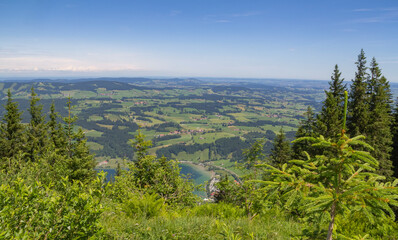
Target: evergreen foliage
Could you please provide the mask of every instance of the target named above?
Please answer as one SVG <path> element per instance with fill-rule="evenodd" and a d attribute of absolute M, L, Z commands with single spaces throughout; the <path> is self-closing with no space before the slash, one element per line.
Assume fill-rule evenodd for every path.
<path fill-rule="evenodd" d="M 58 121 L 59 117 L 57 112 L 55 112 L 55 106 L 53 101 L 50 108 L 50 112 L 49 117 L 50 119 L 48 123 L 49 129 L 49 136 L 52 148 L 54 150 L 58 153 L 62 155 L 66 155 L 66 145 L 67 143 L 65 133 L 64 133 L 62 124 Z"/>
<path fill-rule="evenodd" d="M 75 126 L 76 116 L 72 116 L 72 111 L 71 100 L 72 99 L 68 98 L 67 106 L 69 111 L 68 112 L 68 117 L 64 117 L 63 119 L 65 123 L 64 126 L 64 134 L 59 134 L 65 136 L 63 142 L 66 143 L 59 146 L 67 148 L 62 152 L 66 153 L 65 160 L 62 164 L 64 165 L 64 168 L 68 175 L 70 180 L 78 180 L 83 182 L 86 181 L 91 181 L 95 176 L 95 172 L 94 168 L 96 164 L 94 157 L 89 151 L 88 147 L 86 144 L 87 141 L 81 128 L 79 128 L 77 132 L 74 130 Z M 54 134 L 59 139 L 60 135 Z"/>
<path fill-rule="evenodd" d="M 329 153 L 328 155 L 318 155 L 312 158 L 307 153 L 307 160 L 293 160 L 279 168 L 268 165 L 264 165 L 269 173 L 270 179 L 266 181 L 262 181 L 268 194 L 267 199 L 277 202 L 290 211 L 296 211 L 304 216 L 306 220 L 315 223 L 318 227 L 303 233 L 312 240 L 326 237 L 327 240 L 340 236 L 351 237 L 356 235 L 363 236 L 367 233 L 372 233 L 374 237 L 391 237 L 395 230 L 390 224 L 394 223 L 395 215 L 390 206 L 398 206 L 398 181 L 383 183 L 384 177 L 375 172 L 379 162 L 368 152 L 359 150 L 357 148 L 373 150 L 371 146 L 361 140 L 364 136 L 347 137 L 343 128 L 338 142 L 322 137 L 307 137 L 299 138 L 294 142 L 307 141 L 313 142 L 312 147 L 318 149 L 320 148 Z M 345 223 L 358 220 L 367 222 L 355 231 L 345 228 Z"/>
<path fill-rule="evenodd" d="M 66 135 L 61 124 L 57 122 L 54 105 L 51 110 L 50 122 L 46 125 L 42 111 L 42 106 L 37 104 L 39 100 L 32 87 L 29 112 L 31 117 L 30 122 L 26 125 L 21 123 L 21 113 L 18 108 L 18 104 L 12 100 L 11 91 L 8 91 L 8 101 L 5 107 L 6 111 L 1 126 L 1 137 L 0 195 L 0 239 L 69 239 L 73 238 L 86 239 L 92 237 L 102 229 L 99 220 L 103 209 L 100 203 L 105 191 L 104 180 L 104 174 L 95 179 L 94 163 L 93 156 L 89 154 L 84 136 L 81 130 L 72 133 L 70 152 L 58 151 L 58 147 L 65 147 L 67 144 L 59 145 L 54 144 L 59 140 L 53 141 L 55 134 L 59 138 L 65 138 L 61 141 L 67 143 Z M 46 131 L 49 125 L 49 132 Z"/>
<path fill-rule="evenodd" d="M 366 132 L 370 119 L 369 120 L 370 115 L 368 106 L 369 98 L 367 91 L 367 80 L 368 76 L 366 64 L 366 58 L 363 48 L 358 56 L 357 65 L 357 71 L 355 74 L 355 78 L 356 79 L 352 80 L 351 89 L 349 95 L 348 110 L 349 114 L 348 119 L 348 133 L 353 136 L 356 136 L 362 134 L 366 136 Z"/>
<path fill-rule="evenodd" d="M 25 152 L 26 147 L 25 128 L 21 122 L 21 117 L 22 113 L 18 110 L 18 103 L 14 102 L 12 98 L 11 90 L 8 90 L 8 96 L 7 103 L 5 106 L 6 113 L 3 117 L 3 121 L 1 127 L 1 137 L 0 151 L 2 159 L 3 164 L 5 164 L 5 158 L 11 158 L 17 155 L 19 151 Z"/>
<path fill-rule="evenodd" d="M 27 140 L 28 147 L 27 154 L 28 152 L 28 157 L 31 161 L 35 161 L 38 155 L 42 155 L 44 150 L 46 150 L 47 140 L 48 139 L 46 126 L 44 114 L 43 116 L 42 112 L 43 106 L 36 103 L 40 100 L 35 92 L 33 86 L 31 89 L 31 95 L 29 112 L 31 117 L 30 122 L 28 128 L 28 142 Z"/>
<path fill-rule="evenodd" d="M 393 140 L 391 156 L 390 160 L 392 161 L 394 173 L 394 177 L 398 177 L 398 99 L 397 99 L 393 114 L 392 113 L 393 119 L 393 124 L 391 129 L 392 131 L 393 137 L 392 141 Z"/>
<path fill-rule="evenodd" d="M 327 138 L 337 139 L 342 124 L 343 114 L 342 110 L 344 102 L 344 92 L 346 89 L 346 84 L 343 84 L 344 78 L 341 78 L 341 73 L 338 68 L 338 66 L 336 63 L 333 74 L 331 77 L 331 82 L 329 82 L 329 90 L 325 91 L 326 97 L 321 112 L 317 116 L 316 130 L 319 135 L 323 135 L 326 139 Z"/>
<path fill-rule="evenodd" d="M 274 140 L 273 148 L 271 151 L 270 158 L 273 166 L 281 166 L 290 160 L 291 160 L 292 155 L 292 151 L 290 145 L 290 144 L 286 139 L 283 129 L 281 128 L 279 132 L 279 133 Z"/>
<path fill-rule="evenodd" d="M 309 105 L 304 115 L 305 119 L 300 121 L 300 125 L 296 133 L 296 138 L 307 137 L 314 137 L 317 135 L 316 128 L 316 120 L 315 115 L 312 108 Z M 302 153 L 305 151 L 309 151 L 307 152 L 312 153 L 310 148 L 311 144 L 311 143 L 307 141 L 303 141 L 301 142 L 294 142 L 292 147 L 294 154 L 294 158 L 300 159 L 304 159 L 305 157 L 306 156 Z"/>
<path fill-rule="evenodd" d="M 123 171 L 121 177 L 116 177 L 116 185 L 121 184 L 120 186 L 128 185 L 125 190 L 120 189 L 120 191 L 127 191 L 126 196 L 131 196 L 131 192 L 140 192 L 141 195 L 147 193 L 151 195 L 155 194 L 161 197 L 165 203 L 172 204 L 178 204 L 182 206 L 192 206 L 197 201 L 196 197 L 193 193 L 194 187 L 193 183 L 188 179 L 180 176 L 180 169 L 177 162 L 173 160 L 168 160 L 164 157 L 158 158 L 156 156 L 148 154 L 148 150 L 152 143 L 151 141 L 145 140 L 145 136 L 139 131 L 134 140 L 130 140 L 132 145 L 136 151 L 136 160 L 130 163 L 128 167 L 129 171 Z"/>
<path fill-rule="evenodd" d="M 87 141 L 81 128 L 79 128 L 77 132 L 72 134 L 72 138 L 71 145 L 69 148 L 70 155 L 66 158 L 65 165 L 66 169 L 67 169 L 70 180 L 78 180 L 83 182 L 87 181 L 91 181 L 95 176 L 95 172 L 94 168 L 96 164 L 94 157 L 89 151 L 88 147 L 86 143 Z"/>
<path fill-rule="evenodd" d="M 253 181 L 260 179 L 263 175 L 259 173 L 257 166 L 267 161 L 264 159 L 263 148 L 265 141 L 264 139 L 260 139 L 253 144 L 250 148 L 244 150 L 245 162 L 241 167 L 246 173 L 239 179 L 232 180 L 226 175 L 216 184 L 218 189 L 214 196 L 216 203 L 224 203 L 236 205 L 243 209 L 249 219 L 253 219 L 259 214 L 268 206 L 268 202 L 264 200 L 263 194 L 258 190 L 260 186 L 259 184 Z"/>
<path fill-rule="evenodd" d="M 390 154 L 392 150 L 392 140 L 391 125 L 393 118 L 391 114 L 392 110 L 392 96 L 389 83 L 384 76 L 381 75 L 381 71 L 374 57 L 371 62 L 370 70 L 371 74 L 368 80 L 369 109 L 370 120 L 366 130 L 367 138 L 366 142 L 373 146 L 372 156 L 376 158 L 379 162 L 379 166 L 378 173 L 389 178 L 393 175 L 392 167 L 392 163 L 390 159 Z"/>
<path fill-rule="evenodd" d="M 69 97 L 67 104 L 68 116 L 61 120 L 52 103 L 47 124 L 38 97 L 32 87 L 29 111 L 31 118 L 28 124 L 21 124 L 21 114 L 9 91 L 0 130 L 0 239 L 293 239 L 398 239 L 398 227 L 392 207 L 398 207 L 398 180 L 392 178 L 390 157 L 398 167 L 398 102 L 396 111 L 391 116 L 391 90 L 375 59 L 371 60 L 370 69 L 366 68 L 366 59 L 362 49 L 357 62 L 357 72 L 352 84 L 349 101 L 348 135 L 346 129 L 347 94 L 342 95 L 346 87 L 336 64 L 322 110 L 316 118 L 312 108 L 308 108 L 297 132 L 292 151 L 283 130 L 276 135 L 270 161 L 265 157 L 264 148 L 272 145 L 264 138 L 254 141 L 265 136 L 253 132 L 245 136 L 249 141 L 238 138 L 218 139 L 213 143 L 185 146 L 185 150 L 209 149 L 209 160 L 212 154 L 229 155 L 244 155 L 241 170 L 245 174 L 234 179 L 230 176 L 223 177 L 216 185 L 218 189 L 214 194 L 215 203 L 205 203 L 192 193 L 195 189 L 192 181 L 181 175 L 177 161 L 149 154 L 152 144 L 140 131 L 130 143 L 135 149 L 135 159 L 123 170 L 118 163 L 117 175 L 112 183 L 104 184 L 104 175 L 95 178 L 95 160 L 89 151 L 83 130 L 75 128 L 76 118 L 72 113 L 72 102 Z M 182 127 L 178 125 L 167 124 L 153 126 L 165 130 Z M 251 146 L 244 150 L 236 149 L 237 146 Z M 110 131 L 121 131 L 116 125 Z M 117 122 L 127 126 L 131 122 Z M 180 149 L 174 149 L 172 153 L 176 155 Z M 123 139 L 130 135 L 126 132 Z"/>
<path fill-rule="evenodd" d="M 251 147 L 243 151 L 244 157 L 245 155 L 244 167 L 247 169 L 252 169 L 256 163 L 257 164 L 258 164 L 264 161 L 265 154 L 264 156 L 263 149 L 264 145 L 266 142 L 266 140 L 264 138 L 256 141 L 255 141 Z"/>

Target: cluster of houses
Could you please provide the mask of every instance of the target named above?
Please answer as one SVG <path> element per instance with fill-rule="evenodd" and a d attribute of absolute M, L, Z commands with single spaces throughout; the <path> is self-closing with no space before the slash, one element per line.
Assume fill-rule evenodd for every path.
<path fill-rule="evenodd" d="M 115 94 L 116 93 L 112 91 L 111 93 L 99 93 L 100 96 L 111 96 Z"/>
<path fill-rule="evenodd" d="M 136 105 L 145 105 L 148 103 L 145 101 L 138 101 L 133 103 Z"/>
<path fill-rule="evenodd" d="M 205 117 L 200 117 L 202 118 L 191 118 L 193 122 L 194 121 L 206 120 L 209 118 Z"/>
<path fill-rule="evenodd" d="M 172 131 L 166 134 L 162 134 L 154 135 L 154 137 L 159 138 L 159 137 L 163 137 L 169 135 L 177 135 L 186 134 L 203 133 L 214 132 L 214 130 L 209 130 L 199 129 L 197 130 L 178 130 Z"/>

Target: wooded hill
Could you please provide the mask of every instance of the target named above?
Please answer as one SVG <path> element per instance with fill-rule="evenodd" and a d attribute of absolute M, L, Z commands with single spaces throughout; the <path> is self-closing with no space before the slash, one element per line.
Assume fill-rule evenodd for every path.
<path fill-rule="evenodd" d="M 133 154 L 128 143 L 138 128 L 156 145 L 150 151 L 158 155 L 196 162 L 213 161 L 217 165 L 224 164 L 225 160 L 243 161 L 242 150 L 253 144 L 255 140 L 265 137 L 267 141 L 264 153 L 269 154 L 275 134 L 283 127 L 289 140 L 293 140 L 298 125 L 308 105 L 320 110 L 325 82 L 317 82 L 310 87 L 304 82 L 302 86 L 286 81 L 286 87 L 279 82 L 269 80 L 264 83 L 234 81 L 226 82 L 208 81 L 193 79 L 149 79 L 141 78 L 135 79 L 124 78 L 120 79 L 86 79 L 63 81 L 39 79 L 31 82 L 0 82 L 0 96 L 4 105 L 6 101 L 6 93 L 9 88 L 21 109 L 27 109 L 29 105 L 30 88 L 33 86 L 43 105 L 43 111 L 48 114 L 52 102 L 61 116 L 67 116 L 69 111 L 66 107 L 67 97 L 71 96 L 72 113 L 77 116 L 76 125 L 82 128 L 87 137 L 90 150 L 95 154 L 98 162 L 109 161 L 104 167 L 115 168 L 123 158 L 132 159 Z M 24 111 L 22 115 L 23 122 L 27 123 L 29 119 L 28 111 Z M 0 109 L 0 114 L 4 115 L 4 109 Z"/>
<path fill-rule="evenodd" d="M 152 142 L 146 138 L 141 130 L 136 131 L 134 139 L 128 141 L 135 150 L 134 161 L 130 161 L 126 169 L 118 168 L 115 182 L 105 183 L 103 174 L 96 175 L 94 170 L 95 162 L 90 152 L 82 129 L 75 130 L 76 117 L 70 99 L 66 103 L 67 115 L 61 119 L 52 103 L 49 115 L 44 114 L 40 99 L 31 87 L 28 107 L 29 121 L 23 124 L 20 106 L 14 101 L 12 93 L 8 90 L 0 130 L 0 239 L 328 239 L 398 239 L 398 227 L 395 213 L 398 206 L 398 180 L 393 176 L 398 142 L 398 109 L 393 109 L 389 82 L 383 77 L 375 59 L 368 65 L 363 51 L 358 55 L 356 76 L 348 88 L 344 83 L 337 65 L 332 74 L 329 89 L 325 91 L 326 99 L 322 102 L 320 111 L 315 114 L 310 106 L 300 121 L 295 140 L 290 144 L 281 128 L 274 139 L 269 157 L 263 153 L 267 138 L 260 138 L 242 152 L 241 170 L 246 173 L 237 181 L 226 176 L 222 177 L 210 194 L 212 202 L 204 201 L 193 194 L 194 184 L 186 176 L 181 176 L 177 161 L 150 154 Z M 167 122 L 148 125 L 146 131 L 166 130 L 183 131 L 183 123 Z M 217 141 L 209 148 L 226 147 L 228 143 Z M 262 133 L 246 133 L 248 138 L 257 139 Z M 265 134 L 272 135 L 272 131 L 265 130 Z M 236 108 L 248 109 L 242 104 Z M 167 137 L 164 141 L 179 139 Z M 157 110 L 167 112 L 165 107 Z M 242 117 L 235 113 L 234 118 Z"/>

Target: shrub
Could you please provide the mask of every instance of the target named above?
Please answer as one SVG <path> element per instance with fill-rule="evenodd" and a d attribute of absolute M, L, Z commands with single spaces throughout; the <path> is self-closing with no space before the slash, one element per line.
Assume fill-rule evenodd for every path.
<path fill-rule="evenodd" d="M 136 194 L 127 200 L 123 203 L 122 208 L 128 217 L 132 217 L 136 216 L 148 218 L 159 216 L 165 213 L 165 209 L 166 205 L 164 203 L 163 199 L 156 194 L 151 194 L 145 193 L 141 195 Z"/>
<path fill-rule="evenodd" d="M 21 239 L 25 238 L 30 239 L 72 239 L 81 238 L 86 239 L 100 231 L 101 227 L 98 222 L 102 209 L 100 202 L 103 194 L 102 179 L 98 177 L 95 182 L 96 186 L 88 187 L 80 182 L 71 182 L 66 178 L 55 184 L 44 185 L 39 182 L 35 182 L 29 185 L 25 180 L 19 178 L 7 184 L 0 185 L 0 239 Z"/>

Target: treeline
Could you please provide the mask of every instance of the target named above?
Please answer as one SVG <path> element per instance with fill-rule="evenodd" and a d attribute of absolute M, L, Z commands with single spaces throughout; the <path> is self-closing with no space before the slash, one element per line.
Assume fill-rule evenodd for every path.
<path fill-rule="evenodd" d="M 271 150 L 274 145 L 272 143 L 277 135 L 271 130 L 267 130 L 265 133 L 259 132 L 250 132 L 241 136 L 244 138 L 238 137 L 231 137 L 221 138 L 216 140 L 212 143 L 196 144 L 198 143 L 187 145 L 182 143 L 158 149 L 156 153 L 158 157 L 164 156 L 167 158 L 172 158 L 176 156 L 181 152 L 185 152 L 188 154 L 194 154 L 199 151 L 209 150 L 209 155 L 208 160 L 225 159 L 229 159 L 233 162 L 235 161 L 240 162 L 244 161 L 244 157 L 243 150 L 250 147 L 253 143 L 260 139 L 265 139 L 263 149 L 263 154 L 267 156 L 271 154 Z M 287 141 L 293 141 L 295 137 L 295 131 L 290 131 L 285 133 Z M 155 137 L 154 142 L 158 142 Z M 159 142 L 162 138 L 159 138 Z"/>
<path fill-rule="evenodd" d="M 91 130 L 95 130 L 103 133 L 102 134 L 101 137 L 86 137 L 90 142 L 94 142 L 99 144 L 103 146 L 103 149 L 92 151 L 98 156 L 109 156 L 114 158 L 119 157 L 125 158 L 132 159 L 134 153 L 131 151 L 131 147 L 128 142 L 132 137 L 131 133 L 135 132 L 139 127 L 136 123 L 128 121 L 121 119 L 122 120 L 112 121 L 103 117 L 103 119 L 95 122 L 91 121 L 77 119 L 76 124 L 84 129 Z M 113 126 L 110 129 L 102 127 L 98 124 Z"/>
<path fill-rule="evenodd" d="M 68 115 L 68 111 L 67 107 L 65 103 L 65 99 L 52 99 L 54 100 L 46 99 L 41 99 L 40 102 L 41 103 L 43 107 L 42 111 L 44 112 L 42 113 L 49 113 L 50 111 L 51 106 L 53 103 L 56 110 L 57 108 L 57 112 L 61 115 L 64 116 Z M 30 106 L 30 100 L 28 99 L 14 99 L 14 100 L 18 105 L 19 109 L 28 109 Z M 21 111 L 22 114 L 21 117 L 23 123 L 29 123 L 31 117 L 29 111 Z M 5 100 L 1 100 L 0 102 L 0 106 L 3 106 L 7 104 L 7 96 L 6 94 Z M 0 116 L 4 116 L 6 112 L 5 108 L 0 107 Z M 75 106 L 78 102 L 78 100 L 76 99 L 70 99 L 71 103 L 71 105 Z M 50 116 L 46 115 L 46 116 L 46 121 L 48 121 Z M 35 89 L 35 93 L 39 95 L 36 90 Z"/>
<path fill-rule="evenodd" d="M 28 124 L 22 123 L 22 113 L 18 107 L 18 103 L 14 101 L 10 90 L 8 90 L 8 96 L 6 105 L 4 107 L 5 110 L 0 127 L 0 163 L 2 167 L 13 169 L 14 164 L 18 165 L 21 162 L 35 162 L 44 156 L 49 157 L 51 154 L 51 160 L 52 164 L 59 164 L 63 166 L 56 169 L 62 169 L 66 175 L 70 176 L 71 180 L 83 180 L 91 178 L 96 174 L 93 168 L 96 162 L 86 146 L 86 140 L 81 129 L 76 132 L 74 129 L 76 118 L 71 115 L 71 103 L 70 98 L 66 104 L 69 110 L 69 116 L 62 118 L 63 123 L 59 122 L 60 118 L 58 113 L 55 110 L 55 104 L 53 103 L 50 108 L 50 114 L 47 116 L 43 114 L 43 106 L 38 104 L 39 99 L 32 86 L 29 107 L 27 111 L 30 117 Z"/>
<path fill-rule="evenodd" d="M 169 132 L 179 130 L 183 129 L 182 128 L 178 123 L 170 122 L 164 122 L 166 123 L 156 124 L 152 126 L 146 128 L 149 130 L 155 130 L 157 132 Z"/>
<path fill-rule="evenodd" d="M 338 139 L 343 121 L 344 97 L 344 92 L 349 91 L 348 101 L 347 128 L 347 134 L 350 136 L 362 135 L 366 137 L 365 142 L 369 144 L 374 148 L 371 152 L 372 156 L 379 161 L 378 173 L 390 179 L 393 175 L 398 176 L 398 141 L 393 139 L 398 139 L 397 135 L 398 123 L 398 108 L 394 109 L 392 96 L 389 82 L 382 74 L 377 62 L 375 58 L 372 59 L 368 67 L 366 59 L 363 49 L 358 56 L 356 64 L 357 70 L 349 88 L 345 85 L 337 64 L 335 67 L 329 85 L 329 89 L 325 91 L 326 96 L 321 111 L 317 114 L 314 113 L 311 107 L 308 108 L 297 132 L 296 138 L 305 137 L 314 137 L 322 135 L 327 139 Z M 302 152 L 307 150 L 311 144 L 308 142 L 293 143 L 293 157 L 298 158 L 304 158 Z M 315 154 L 315 152 L 307 151 L 311 154 Z"/>
<path fill-rule="evenodd" d="M 326 97 L 321 111 L 316 115 L 310 106 L 296 134 L 296 139 L 291 147 L 282 128 L 276 137 L 269 157 L 263 155 L 264 139 L 258 140 L 249 148 L 244 151 L 245 161 L 244 166 L 251 171 L 243 177 L 243 182 L 238 184 L 225 176 L 218 184 L 219 189 L 215 194 L 216 201 L 233 204 L 244 208 L 250 218 L 254 218 L 265 208 L 281 209 L 290 216 L 303 220 L 309 227 L 304 227 L 299 239 L 396 239 L 398 231 L 395 212 L 398 206 L 398 180 L 393 175 L 393 162 L 396 163 L 395 150 L 397 146 L 398 107 L 393 112 L 392 99 L 389 83 L 381 72 L 374 57 L 367 68 L 366 60 L 363 50 L 358 56 L 356 73 L 349 90 L 344 83 L 337 65 L 332 75 L 329 89 L 325 91 Z"/>
<path fill-rule="evenodd" d="M 393 116 L 388 81 L 382 76 L 374 59 L 367 70 L 362 50 L 357 63 L 358 71 L 351 87 L 349 97 L 337 66 L 334 71 L 321 112 L 315 115 L 310 107 L 302 121 L 292 148 L 282 128 L 275 138 L 269 157 L 264 154 L 265 137 L 258 139 L 259 133 L 248 134 L 247 139 L 258 140 L 242 151 L 243 159 L 241 170 L 247 173 L 237 181 L 226 176 L 209 186 L 214 203 L 207 203 L 199 199 L 193 194 L 194 186 L 189 180 L 179 175 L 178 162 L 166 158 L 149 155 L 148 151 L 152 145 L 140 132 L 130 142 L 135 149 L 135 158 L 124 170 L 119 166 L 114 183 L 104 184 L 102 176 L 96 178 L 93 174 L 92 157 L 88 152 L 82 131 L 73 132 L 74 117 L 68 114 L 60 124 L 53 106 L 47 123 L 33 90 L 29 111 L 32 120 L 27 124 L 22 124 L 17 104 L 12 100 L 10 91 L 1 125 L 0 198 L 0 238 L 11 239 L 234 239 L 398 239 L 398 227 L 393 208 L 398 206 L 398 179 L 392 177 L 388 167 L 388 150 L 394 147 L 395 122 Z M 238 146 L 240 137 L 217 142 L 220 148 L 231 149 Z M 71 105 L 70 100 L 67 105 L 70 114 Z M 355 103 L 364 103 L 360 109 Z M 379 130 L 383 136 L 379 136 L 375 129 Z"/>
<path fill-rule="evenodd" d="M 163 156 L 167 158 L 173 158 L 182 152 L 186 152 L 188 154 L 194 154 L 199 151 L 209 150 L 208 156 L 209 154 L 208 160 L 215 160 L 218 158 L 226 159 L 230 158 L 230 161 L 236 161 L 240 162 L 243 161 L 243 150 L 251 146 L 255 142 L 256 138 L 250 137 L 244 140 L 239 137 L 229 137 L 227 138 L 221 138 L 214 141 L 214 143 L 194 144 L 187 145 L 183 143 L 179 144 L 175 144 L 164 148 L 160 148 L 156 151 L 156 155 L 159 157 Z M 269 154 L 272 147 L 272 143 L 270 141 L 266 141 L 264 149 L 264 154 Z"/>
<path fill-rule="evenodd" d="M 91 91 L 97 94 L 98 88 L 104 88 L 108 91 L 126 90 L 130 90 L 134 89 L 141 90 L 154 89 L 145 87 L 133 85 L 128 83 L 106 80 L 101 80 L 99 79 L 95 80 L 72 82 L 67 83 L 63 82 L 57 82 L 52 80 L 44 79 L 42 81 L 38 80 L 26 83 L 27 82 L 4 82 L 2 88 L 3 89 L 9 89 L 13 91 L 25 91 L 27 94 L 29 91 L 29 87 L 34 85 L 36 93 L 40 95 L 49 94 L 61 94 L 62 91 L 71 91 L 75 90 L 86 91 Z M 6 96 L 3 91 L 0 91 L 0 99 Z"/>
<path fill-rule="evenodd" d="M 107 226 L 101 222 L 105 209 L 103 204 L 115 210 L 122 209 L 124 216 L 129 218 L 138 215 L 145 218 L 156 216 L 167 209 L 173 209 L 191 207 L 196 203 L 197 198 L 193 193 L 193 183 L 185 178 L 181 177 L 177 162 L 152 156 L 147 153 L 151 141 L 145 141 L 143 135 L 138 134 L 135 141 L 130 142 L 136 149 L 137 155 L 135 161 L 129 163 L 128 172 L 118 168 L 117 184 L 104 184 L 105 177 L 103 173 L 96 177 L 94 157 L 89 152 L 83 132 L 80 127 L 76 132 L 75 125 L 76 118 L 71 111 L 72 107 L 70 99 L 66 104 L 68 111 L 68 115 L 61 119 L 55 111 L 55 107 L 52 103 L 47 122 L 37 96 L 32 86 L 29 109 L 30 121 L 24 125 L 21 120 L 21 112 L 9 89 L 7 103 L 0 127 L 0 239 L 113 239 L 114 235 L 105 231 Z"/>
<path fill-rule="evenodd" d="M 177 135 L 178 134 L 174 135 L 167 135 L 159 137 L 155 137 L 152 141 L 154 146 L 156 146 L 158 142 L 164 141 L 172 139 L 176 139 L 181 138 L 181 135 Z"/>

